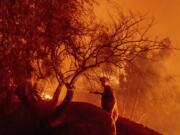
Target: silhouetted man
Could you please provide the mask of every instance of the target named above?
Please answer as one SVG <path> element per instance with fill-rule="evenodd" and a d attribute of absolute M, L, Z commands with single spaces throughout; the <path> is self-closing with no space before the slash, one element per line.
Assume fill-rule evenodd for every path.
<path fill-rule="evenodd" d="M 103 87 L 104 88 L 103 93 L 97 92 L 93 92 L 93 93 L 102 95 L 101 102 L 102 109 L 107 112 L 110 116 L 112 120 L 112 124 L 114 129 L 114 135 L 116 135 L 116 124 L 115 124 L 118 117 L 118 110 L 116 101 L 115 96 L 113 91 L 109 85 L 109 79 L 105 77 L 101 77 L 100 80 Z"/>
<path fill-rule="evenodd" d="M 104 110 L 109 113 L 112 113 L 115 103 L 115 97 L 113 92 L 112 91 L 112 90 L 108 84 L 108 82 L 107 78 L 100 78 L 100 80 L 102 84 L 103 88 L 104 86 L 104 92 L 103 90 L 102 96 L 101 105 L 103 109 Z"/>

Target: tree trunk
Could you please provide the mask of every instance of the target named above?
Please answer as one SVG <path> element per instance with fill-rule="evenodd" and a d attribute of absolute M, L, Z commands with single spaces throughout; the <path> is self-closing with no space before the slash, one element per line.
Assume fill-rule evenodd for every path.
<path fill-rule="evenodd" d="M 60 105 L 56 107 L 54 112 L 53 113 L 50 118 L 51 123 L 53 123 L 53 120 L 54 122 L 57 118 L 61 117 L 62 113 L 66 110 L 67 107 L 71 102 L 74 95 L 74 88 L 73 88 L 75 81 L 77 78 L 79 74 L 77 75 L 75 75 L 77 76 L 73 78 L 70 83 L 62 83 L 61 86 L 58 86 L 59 88 L 58 87 L 54 94 L 53 98 L 54 102 L 53 100 L 54 103 L 58 101 L 58 99 L 61 89 L 62 91 L 62 86 L 65 85 L 67 89 L 66 95 L 64 99 Z"/>
<path fill-rule="evenodd" d="M 63 86 L 62 82 L 61 84 L 59 84 L 55 91 L 53 96 L 52 101 L 54 107 L 57 105 L 59 97 L 60 94 Z"/>
<path fill-rule="evenodd" d="M 50 121 L 52 121 L 52 122 L 58 118 L 59 118 L 66 108 L 71 102 L 74 94 L 74 90 L 72 89 L 67 88 L 67 92 L 65 97 L 63 101 L 60 105 L 56 107 L 54 112 L 51 116 Z"/>

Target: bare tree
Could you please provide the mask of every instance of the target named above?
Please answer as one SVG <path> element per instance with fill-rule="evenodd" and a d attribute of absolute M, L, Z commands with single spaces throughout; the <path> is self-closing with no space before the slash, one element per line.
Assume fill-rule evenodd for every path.
<path fill-rule="evenodd" d="M 139 26 L 143 19 L 142 15 L 137 17 L 131 14 L 130 16 L 121 16 L 119 21 L 110 28 L 100 25 L 96 24 L 93 31 L 89 30 L 89 32 L 84 35 L 77 35 L 76 39 L 73 44 L 73 48 L 68 46 L 65 51 L 69 57 L 71 67 L 65 72 L 58 75 L 63 77 L 67 81 L 70 86 L 73 86 L 78 78 L 78 77 L 91 70 L 98 68 L 102 65 L 109 65 L 114 66 L 118 68 L 122 68 L 125 64 L 130 62 L 134 60 L 138 56 L 142 55 L 143 53 L 161 49 L 167 48 L 166 44 L 158 41 L 149 39 L 146 35 L 146 33 L 149 29 L 149 25 L 145 30 L 139 30 Z"/>

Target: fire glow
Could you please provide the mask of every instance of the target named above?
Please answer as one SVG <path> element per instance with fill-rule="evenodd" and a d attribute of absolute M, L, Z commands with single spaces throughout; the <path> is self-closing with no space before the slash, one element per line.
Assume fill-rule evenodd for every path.
<path fill-rule="evenodd" d="M 44 100 L 52 100 L 52 96 L 46 93 L 42 93 L 41 98 Z"/>

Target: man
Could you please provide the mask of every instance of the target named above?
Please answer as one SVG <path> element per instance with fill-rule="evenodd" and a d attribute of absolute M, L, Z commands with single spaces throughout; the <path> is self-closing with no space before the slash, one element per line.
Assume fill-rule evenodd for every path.
<path fill-rule="evenodd" d="M 101 102 L 102 109 L 107 112 L 110 116 L 112 120 L 112 125 L 114 129 L 115 134 L 114 132 L 115 135 L 116 135 L 116 121 L 118 117 L 118 110 L 115 96 L 113 91 L 109 85 L 109 83 L 110 83 L 108 78 L 104 77 L 102 77 L 101 76 L 100 81 L 103 87 L 104 88 L 103 93 L 97 92 L 91 92 L 93 93 L 102 95 Z"/>

